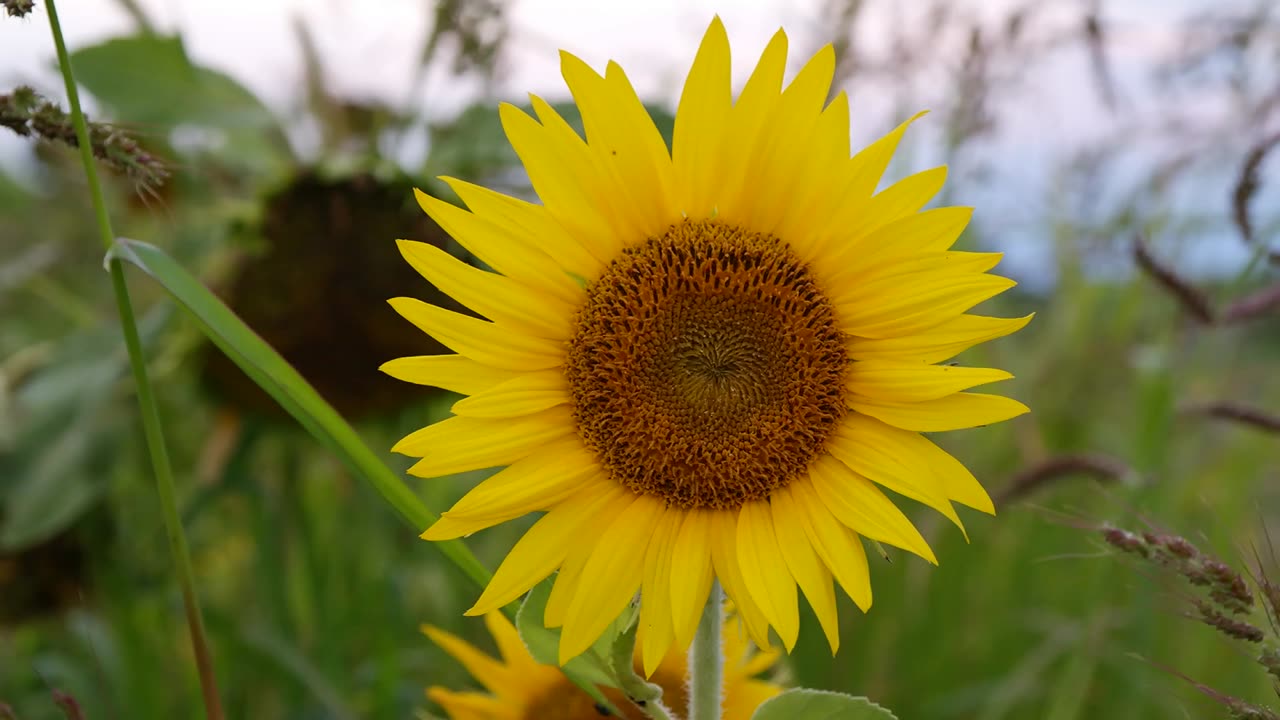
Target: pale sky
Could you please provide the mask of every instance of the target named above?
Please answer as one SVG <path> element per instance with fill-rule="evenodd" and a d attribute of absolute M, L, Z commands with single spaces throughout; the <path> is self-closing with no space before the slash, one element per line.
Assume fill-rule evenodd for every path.
<path fill-rule="evenodd" d="M 520 102 L 530 90 L 552 98 L 564 95 L 556 50 L 566 48 L 599 69 L 611 58 L 624 66 L 639 92 L 649 100 L 673 102 L 706 24 L 717 12 L 725 22 L 734 50 L 734 75 L 740 84 L 771 34 L 784 25 L 791 39 L 793 69 L 831 36 L 818 20 L 823 0 L 650 0 L 646 2 L 607 2 L 603 0 L 513 0 L 506 77 L 497 92 L 499 98 Z M 230 73 L 283 115 L 299 99 L 302 68 L 291 22 L 295 16 L 305 17 L 318 44 L 332 89 L 341 95 L 404 103 L 429 15 L 426 0 L 136 0 L 163 32 L 180 32 L 194 61 Z M 1080 52 L 1067 52 L 1026 72 L 1017 101 L 1000 106 L 1000 133 L 989 148 L 998 174 L 985 190 L 958 199 L 978 206 L 977 221 L 1041 227 L 1055 180 L 1052 173 L 1071 152 L 1114 131 L 1114 121 L 1090 90 L 1087 60 Z M 1113 0 L 1105 6 L 1118 40 L 1112 43 L 1112 60 L 1122 82 L 1144 72 L 1149 58 L 1166 50 L 1175 18 L 1212 0 Z M 37 11 L 23 20 L 0 18 L 0 90 L 25 81 L 60 99 L 61 82 L 52 71 L 52 50 L 42 1 L 37 0 Z M 69 46 L 75 48 L 131 31 L 130 21 L 114 0 L 63 0 L 59 7 Z M 854 143 L 863 144 L 901 119 L 891 101 L 902 89 L 862 81 L 852 88 Z M 908 3 L 871 3 L 878 11 L 861 26 L 860 42 L 872 47 L 889 36 L 878 27 L 908 27 L 916 20 Z M 426 80 L 430 117 L 448 117 L 472 100 L 476 91 L 440 76 Z M 921 123 L 907 161 L 917 169 L 935 161 L 941 120 Z M 939 72 L 911 91 L 922 105 L 950 93 L 947 55 L 957 49 L 937 48 Z M 1005 248 L 1013 265 L 1031 267 L 1047 263 L 1045 244 L 1014 243 Z M 956 7 L 996 18 L 1018 0 L 956 0 Z M 30 149 L 23 140 L 0 133 L 0 166 L 10 166 Z M 1081 0 L 1041 0 L 1041 11 L 1078 17 Z M 1130 109 L 1129 117 L 1141 117 L 1141 110 Z"/>

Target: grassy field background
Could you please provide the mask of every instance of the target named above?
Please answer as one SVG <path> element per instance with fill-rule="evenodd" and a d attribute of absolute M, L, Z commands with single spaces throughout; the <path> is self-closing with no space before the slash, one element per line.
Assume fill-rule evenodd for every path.
<path fill-rule="evenodd" d="M 780 674 L 788 683 L 867 694 L 907 719 L 1050 720 L 1226 717 L 1222 707 L 1161 665 L 1234 697 L 1275 706 L 1273 679 L 1254 663 L 1252 651 L 1188 617 L 1188 587 L 1106 548 L 1102 525 L 1167 529 L 1234 564 L 1277 574 L 1264 529 L 1277 515 L 1280 434 L 1196 411 L 1204 403 L 1229 402 L 1280 415 L 1280 315 L 1275 307 L 1236 322 L 1199 323 L 1168 288 L 1133 264 L 1133 240 L 1139 236 L 1218 310 L 1280 282 L 1280 263 L 1268 263 L 1264 246 L 1279 236 L 1280 165 L 1262 149 L 1255 191 L 1245 196 L 1254 260 L 1206 275 L 1195 259 L 1240 253 L 1239 192 L 1248 159 L 1280 125 L 1273 61 L 1280 58 L 1280 21 L 1265 6 L 1242 5 L 1216 24 L 1187 13 L 1184 43 L 1145 71 L 1183 76 L 1177 93 L 1151 95 L 1115 111 L 1117 131 L 1045 168 L 1053 193 L 1018 200 L 1039 208 L 1031 222 L 980 204 L 962 246 L 987 249 L 1034 242 L 1039 260 L 1008 271 L 1024 285 L 981 308 L 986 315 L 1038 314 L 1024 332 L 968 352 L 957 360 L 1014 372 L 1003 391 L 1033 408 L 1029 417 L 938 438 L 1000 498 L 997 517 L 962 511 L 972 541 L 928 510 L 902 502 L 938 552 L 940 568 L 898 553 L 873 564 L 874 608 L 865 617 L 842 596 L 842 648 L 833 660 L 812 616 Z M 385 150 L 419 122 L 413 111 L 337 97 L 316 75 L 299 92 L 320 146 L 304 152 L 287 140 L 296 129 L 227 76 L 192 63 L 176 40 L 141 33 L 77 50 L 77 71 L 100 111 L 170 162 L 171 177 L 146 187 L 119 176 L 109 186 L 118 233 L 161 245 L 220 292 L 354 421 L 370 446 L 381 453 L 405 432 L 447 415 L 452 397 L 380 385 L 374 368 L 419 341 L 380 299 L 403 293 L 433 299 L 431 286 L 401 277 L 393 239 L 401 234 L 459 247 L 417 220 L 409 187 L 444 192 L 429 176 L 446 172 L 522 191 L 487 96 L 456 120 L 436 120 L 427 162 L 407 169 Z M 23 720 L 63 717 L 49 695 L 54 688 L 73 694 L 90 718 L 164 719 L 199 716 L 199 691 L 125 358 L 79 169 L 70 149 L 45 141 L 0 179 L 0 695 Z M 380 497 L 228 370 L 191 322 L 139 273 L 129 274 L 179 481 L 181 508 L 229 718 L 404 718 L 429 710 L 424 686 L 471 687 L 471 680 L 417 630 L 426 621 L 491 647 L 481 623 L 461 617 L 479 592 L 431 546 L 408 532 Z M 983 147 L 1003 132 L 996 111 L 1009 71 L 1067 47 L 1104 65 L 1079 94 L 1105 96 L 1109 6 L 1060 3 L 1046 18 L 1017 8 L 995 18 L 955 12 L 934 31 L 957 51 L 937 58 L 908 53 L 880 67 L 846 42 L 843 86 L 880 88 L 893 76 L 947 79 L 932 99 L 940 132 L 917 140 L 890 174 L 904 175 L 937 154 L 953 165 L 949 203 L 1024 192 L 984 177 Z M 483 61 L 502 41 L 442 15 L 442 36 L 463 39 L 458 76 L 491 78 L 501 70 Z M 432 509 L 443 510 L 485 474 L 408 483 Z M 531 519 L 479 533 L 467 543 L 493 568 Z M 1170 120 L 1187 96 L 1233 108 L 1189 129 Z M 860 16 L 838 1 L 822 8 L 841 37 L 854 35 Z M 1142 134 L 1167 134 L 1145 163 L 1117 168 Z M 1142 18 L 1120 2 L 1119 37 Z M 181 135 L 192 127 L 216 131 L 219 143 Z M 161 76 L 141 85 L 129 75 L 145 68 Z M 1034 141 L 1053 146 L 1051 127 Z M 894 105 L 918 101 L 905 89 Z"/>

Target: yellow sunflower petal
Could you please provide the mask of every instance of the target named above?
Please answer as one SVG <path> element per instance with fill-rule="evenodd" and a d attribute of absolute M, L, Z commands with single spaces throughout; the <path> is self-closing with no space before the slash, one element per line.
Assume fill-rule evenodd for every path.
<path fill-rule="evenodd" d="M 477 394 L 519 376 L 517 371 L 500 369 L 484 365 L 464 356 L 453 354 L 451 355 L 413 356 L 393 359 L 380 366 L 381 371 L 394 378 L 407 382 L 436 387 L 462 394 Z"/>
<path fill-rule="evenodd" d="M 832 250 L 821 266 L 831 266 L 826 272 L 828 286 L 835 289 L 858 283 L 859 279 L 869 275 L 891 273 L 898 267 L 919 257 L 933 258 L 935 266 L 941 262 L 943 254 L 962 233 L 972 216 L 972 207 L 943 207 L 910 214 L 888 223 L 854 241 L 847 240 Z"/>
<path fill-rule="evenodd" d="M 464 614 L 474 616 L 491 612 L 518 598 L 560 566 L 571 548 L 582 542 L 578 530 L 596 514 L 609 515 L 617 512 L 619 499 L 624 493 L 615 485 L 601 483 L 576 495 L 554 508 L 535 523 L 513 547 L 501 564 L 475 604 Z"/>
<path fill-rule="evenodd" d="M 551 216 L 600 263 L 607 263 L 624 245 L 614 218 L 610 217 L 608 199 L 614 183 L 604 175 L 583 141 L 563 119 L 542 99 L 531 94 L 530 98 L 541 124 L 513 105 L 501 104 L 499 110 L 500 119 L 509 140 L 529 175 L 531 183 Z M 578 263 L 584 267 L 589 264 L 584 260 Z M 587 270 L 593 277 L 596 271 Z"/>
<path fill-rule="evenodd" d="M 496 693 L 504 692 L 512 682 L 518 682 L 520 678 L 501 662 L 482 652 L 467 642 L 452 634 L 430 625 L 424 625 L 420 628 L 432 641 L 465 668 L 469 674 L 487 688 Z"/>
<path fill-rule="evenodd" d="M 655 525 L 664 507 L 661 500 L 642 495 L 624 500 L 627 504 L 596 541 L 596 547 L 583 569 L 583 576 L 591 579 L 590 583 L 580 583 L 569 608 L 560 639 L 559 658 L 561 665 L 585 651 L 617 617 L 639 589 L 641 578 L 637 568 L 642 568 Z"/>
<path fill-rule="evenodd" d="M 606 172 L 615 180 L 614 187 L 620 194 L 613 198 L 617 217 L 626 217 L 632 235 L 636 240 L 661 233 L 679 216 L 673 202 L 671 163 L 665 143 L 621 68 L 614 63 L 609 64 L 605 77 L 599 76 L 582 61 L 570 53 L 561 52 L 562 74 L 581 112 L 589 146 L 598 153 Z"/>
<path fill-rule="evenodd" d="M 855 473 L 895 492 L 928 505 L 949 519 L 964 533 L 964 527 L 949 499 L 928 470 L 923 473 L 916 472 L 918 468 L 904 462 L 886 447 L 874 442 L 879 436 L 866 432 L 867 425 L 878 421 L 855 414 L 848 415 L 826 443 L 827 451 L 846 465 Z"/>
<path fill-rule="evenodd" d="M 441 249 L 427 243 L 399 240 L 397 242 L 402 254 L 412 267 L 442 292 L 491 320 L 552 340 L 567 340 L 571 332 L 571 317 L 575 308 L 533 288 L 523 286 L 501 275 L 484 271 L 461 262 Z"/>
<path fill-rule="evenodd" d="M 754 715 L 757 708 L 767 700 L 783 692 L 783 687 L 772 683 L 754 680 L 749 680 L 735 685 L 726 692 L 723 708 L 723 720 L 750 720 Z"/>
<path fill-rule="evenodd" d="M 872 592 L 867 558 L 861 540 L 851 529 L 836 518 L 819 497 L 810 480 L 805 479 L 796 482 L 774 494 L 772 501 L 782 503 L 798 521 L 812 547 L 853 602 L 864 612 L 870 609 L 872 602 Z"/>
<path fill-rule="evenodd" d="M 672 617 L 671 610 L 672 555 L 676 537 L 682 523 L 684 512 L 673 508 L 663 508 L 659 519 L 653 530 L 643 568 L 644 575 L 641 593 L 640 627 L 641 654 L 645 676 L 650 677 L 664 658 L 673 639 Z"/>
<path fill-rule="evenodd" d="M 684 513 L 684 519 L 676 537 L 671 559 L 671 606 L 673 618 L 673 628 L 677 643 L 687 648 L 694 637 L 702 609 L 707 599 L 714 576 L 711 555 L 711 521 L 709 512 L 692 508 Z"/>
<path fill-rule="evenodd" d="M 537 448 L 531 454 L 484 480 L 465 495 L 443 514 L 452 521 L 499 518 L 498 523 L 530 513 L 544 510 L 557 504 L 572 494 L 608 480 L 600 478 L 591 452 L 575 436 Z M 432 535 L 425 539 L 438 539 Z"/>
<path fill-rule="evenodd" d="M 480 260 L 500 273 L 550 296 L 572 303 L 579 302 L 584 293 L 583 288 L 567 273 L 571 272 L 591 278 L 601 265 L 547 216 L 545 208 L 458 179 L 442 178 L 467 205 L 470 211 L 415 190 L 419 205 L 453 238 Z"/>
<path fill-rule="evenodd" d="M 849 111 L 847 94 L 842 90 L 820 114 L 809 141 L 809 147 L 801 154 L 802 170 L 795 180 L 791 199 L 784 208 L 782 217 L 777 227 L 777 236 L 787 238 L 789 243 L 806 262 L 813 264 L 820 258 L 815 241 L 818 237 L 817 218 L 826 218 L 839 209 L 840 199 L 831 189 L 838 180 L 840 170 L 849 159 Z"/>
<path fill-rule="evenodd" d="M 874 417 L 890 425 L 907 430 L 923 432 L 938 432 L 983 426 L 1007 420 L 1029 412 L 1029 408 L 1022 403 L 1007 397 L 978 393 L 961 392 L 937 399 L 913 403 L 885 401 L 871 398 L 851 397 L 849 401 L 850 407 L 860 413 Z"/>
<path fill-rule="evenodd" d="M 796 584 L 789 571 L 774 530 L 772 515 L 767 501 L 753 501 L 743 505 L 738 519 L 737 548 L 740 568 L 746 589 L 769 622 L 777 631 L 788 651 L 793 648 L 798 636 L 799 620 Z"/>
<path fill-rule="evenodd" d="M 690 219 L 710 218 L 716 206 L 716 191 L 720 183 L 719 162 L 723 132 L 731 107 L 729 42 L 722 22 L 716 16 L 705 34 L 682 91 L 674 123 L 672 150 L 676 196 Z"/>
<path fill-rule="evenodd" d="M 742 195 L 747 204 L 736 216 L 746 225 L 761 232 L 775 233 L 789 205 L 796 201 L 794 190 L 801 181 L 811 150 L 814 134 L 813 129 L 818 120 L 830 88 L 835 66 L 835 54 L 831 45 L 826 45 L 811 58 L 783 92 L 767 126 L 762 131 L 763 136 L 753 163 L 746 171 L 748 178 L 771 178 L 772 188 L 786 188 L 782 193 L 776 190 L 764 191 L 758 182 L 754 191 Z M 727 217 L 734 217 L 731 208 Z"/>
<path fill-rule="evenodd" d="M 761 648 L 769 648 L 768 621 L 747 590 L 742 575 L 737 547 L 737 536 L 738 514 L 731 511 L 713 511 L 709 513 L 711 520 L 711 542 L 713 566 L 726 594 L 735 607 L 753 641 Z"/>
<path fill-rule="evenodd" d="M 392 298 L 389 302 L 397 312 L 419 328 L 452 350 L 480 363 L 503 369 L 529 371 L 558 367 L 564 363 L 563 343 L 513 331 L 507 327 L 447 310 L 415 298 Z"/>
<path fill-rule="evenodd" d="M 839 650 L 839 629 L 832 575 L 829 569 L 820 559 L 803 529 L 804 521 L 788 495 L 784 500 L 781 493 L 775 493 L 769 503 L 778 544 L 791 575 L 803 591 L 820 623 L 834 655 Z"/>
<path fill-rule="evenodd" d="M 494 639 L 503 661 L 510 667 L 518 672 L 530 672 L 542 667 L 532 657 L 514 625 L 502 612 L 495 611 L 484 614 L 484 621 L 490 634 Z"/>
<path fill-rule="evenodd" d="M 718 216 L 734 222 L 742 216 L 748 216 L 759 193 L 758 179 L 748 175 L 749 169 L 760 161 L 756 158 L 769 150 L 765 143 L 767 139 L 763 131 L 776 107 L 781 88 L 787 53 L 787 36 L 780 29 L 770 40 L 731 111 L 729 122 L 724 130 L 727 134 L 721 148 L 721 166 L 725 170 L 719 179 L 721 190 L 718 196 Z"/>
<path fill-rule="evenodd" d="M 999 318 L 969 315 L 961 315 L 920 333 L 898 337 L 874 338 L 853 337 L 847 347 L 851 357 L 858 361 L 881 359 L 932 363 L 944 361 L 973 346 L 1014 333 L 1026 325 L 1035 314 L 1031 314 L 1020 318 Z"/>
<path fill-rule="evenodd" d="M 472 692 L 457 692 L 441 687 L 431 687 L 426 693 L 429 699 L 441 706 L 448 713 L 450 720 L 518 720 L 518 716 L 513 713 L 509 704 L 496 697 Z"/>
<path fill-rule="evenodd" d="M 903 276 L 896 275 L 857 285 L 836 306 L 842 330 L 854 336 L 877 338 L 902 336 L 923 332 L 963 313 L 978 304 L 1017 285 L 1015 281 L 994 275 L 955 272 L 945 270 L 924 272 Z"/>
<path fill-rule="evenodd" d="M 518 418 L 497 420 L 462 417 L 452 417 L 416 431 L 402 439 L 392 448 L 392 452 L 423 458 L 409 472 L 420 477 L 435 477 L 471 470 L 508 465 L 526 456 L 537 447 L 573 433 L 570 411 L 564 407 L 555 407 L 536 414 Z"/>
<path fill-rule="evenodd" d="M 828 510 L 842 523 L 859 534 L 890 544 L 916 554 L 933 564 L 937 564 L 936 556 L 910 520 L 877 488 L 867 479 L 853 472 L 843 463 L 829 455 L 822 455 L 811 464 L 808 486 L 812 487 Z M 797 495 L 805 485 L 804 481 L 793 482 Z"/>
<path fill-rule="evenodd" d="M 477 418 L 509 418 L 527 415 L 570 402 L 569 389 L 564 373 L 559 368 L 522 374 L 458 401 L 451 407 L 454 415 Z"/>
<path fill-rule="evenodd" d="M 908 483 L 931 483 L 948 498 L 977 510 L 991 514 L 995 511 L 990 497 L 972 474 L 955 458 L 918 433 L 893 427 L 871 417 L 856 415 L 847 418 L 846 431 L 849 435 L 860 438 L 864 445 L 876 448 L 864 459 L 867 464 L 879 461 L 880 472 L 897 473 Z M 854 470 L 874 480 L 873 475 L 859 470 L 858 466 L 848 462 Z"/>
<path fill-rule="evenodd" d="M 551 628 L 562 627 L 584 566 L 595 546 L 588 543 L 578 543 L 567 555 L 558 572 L 546 605 L 544 616 L 544 625 Z M 586 537 L 598 537 L 596 527 L 589 522 L 579 534 Z"/>
<path fill-rule="evenodd" d="M 847 386 L 850 391 L 860 396 L 896 402 L 916 402 L 935 399 L 981 385 L 1013 378 L 1011 374 L 1002 370 L 986 368 L 975 368 L 946 365 L 929 365 L 917 362 L 907 362 L 887 360 L 869 360 L 851 363 Z"/>

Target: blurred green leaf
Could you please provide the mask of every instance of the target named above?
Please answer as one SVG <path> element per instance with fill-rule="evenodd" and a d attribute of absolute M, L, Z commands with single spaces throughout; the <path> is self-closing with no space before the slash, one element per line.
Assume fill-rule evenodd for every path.
<path fill-rule="evenodd" d="M 186 123 L 224 127 L 267 127 L 274 124 L 274 118 L 256 96 L 224 73 L 194 65 L 188 57 L 181 39 L 175 36 L 141 35 L 114 39 L 75 51 L 71 57 L 78 81 L 116 115 L 131 122 L 169 126 Z"/>
<path fill-rule="evenodd" d="M 862 697 L 856 697 L 835 692 L 796 688 L 787 691 L 762 703 L 752 716 L 753 720 L 896 720 L 896 716 L 886 709 Z"/>
<path fill-rule="evenodd" d="M 554 579 L 548 578 L 534 587 L 525 598 L 516 617 L 516 627 L 531 656 L 540 663 L 557 666 L 560 630 L 545 627 L 543 619 Z M 608 707 L 607 701 L 598 686 L 616 687 L 617 683 L 600 653 L 602 647 L 606 652 L 616 636 L 616 623 L 589 651 L 567 662 L 561 669 L 567 677 L 596 700 Z"/>
<path fill-rule="evenodd" d="M 14 551 L 45 541 L 73 523 L 105 490 L 108 479 L 102 468 L 109 466 L 113 449 L 132 429 L 120 423 L 112 392 L 127 369 L 115 328 L 99 328 L 63 338 L 56 355 L 17 388 L 14 399 L 15 414 L 20 416 L 11 451 L 0 455 L 0 476 L 8 481 L 0 487 L 3 520 L 0 524 L 0 551 Z M 143 317 L 139 330 L 145 339 L 155 336 L 166 313 L 156 312 Z"/>
<path fill-rule="evenodd" d="M 182 125 L 218 130 L 224 134 L 220 156 L 240 162 L 262 165 L 272 159 L 282 160 L 288 148 L 274 115 L 254 94 L 228 75 L 193 63 L 187 55 L 181 39 L 175 36 L 140 35 L 117 38 L 78 50 L 71 55 L 77 79 L 111 114 L 114 120 L 137 124 L 142 133 L 155 129 L 169 130 Z"/>
<path fill-rule="evenodd" d="M 246 325 L 217 297 L 160 248 L 134 240 L 118 239 L 107 256 L 134 265 L 155 279 L 191 314 L 207 337 L 310 432 L 320 442 L 346 463 L 351 470 L 371 484 L 414 531 L 420 531 L 434 523 L 437 518 L 388 466 L 371 451 L 352 427 L 273 349 Z M 490 573 L 462 542 L 454 540 L 432 543 L 481 587 L 488 583 Z"/>

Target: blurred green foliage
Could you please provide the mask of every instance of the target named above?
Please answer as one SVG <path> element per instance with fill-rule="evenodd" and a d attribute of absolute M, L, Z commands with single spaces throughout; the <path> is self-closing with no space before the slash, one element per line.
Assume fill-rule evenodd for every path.
<path fill-rule="evenodd" d="M 1231 561 L 1269 555 L 1261 528 L 1276 515 L 1280 446 L 1275 435 L 1187 411 L 1198 402 L 1229 400 L 1280 413 L 1280 322 L 1274 313 L 1237 324 L 1205 327 L 1192 322 L 1167 293 L 1145 275 L 1093 273 L 1099 251 L 1109 258 L 1137 230 L 1203 228 L 1153 181 L 1142 209 L 1137 200 L 1089 226 L 1065 213 L 1044 217 L 1033 233 L 1053 250 L 1051 292 L 1013 292 L 982 309 L 990 315 L 1039 314 L 1025 332 L 966 353 L 961 363 L 1007 368 L 1018 377 L 1003 390 L 1032 406 L 1034 414 L 1000 426 L 949 434 L 939 439 L 999 496 L 1039 464 L 1086 452 L 1128 469 L 1107 485 L 1076 475 L 1057 477 L 1002 504 L 999 516 L 963 515 L 972 538 L 903 500 L 942 560 L 937 569 L 900 554 L 872 565 L 875 606 L 866 617 L 844 600 L 842 652 L 833 659 L 812 616 L 782 673 L 789 683 L 865 694 L 905 718 L 1046 719 L 1207 717 L 1221 709 L 1157 665 L 1168 665 L 1220 691 L 1263 704 L 1276 698 L 1270 682 L 1236 646 L 1188 618 L 1178 587 L 1107 552 L 1095 531 L 1103 522 L 1166 527 Z M 92 717 L 169 718 L 193 716 L 199 695 L 105 277 L 74 160 L 63 148 L 39 146 L 32 177 L 0 177 L 0 477 L 0 696 L 25 720 L 61 718 L 49 690 L 70 691 Z M 489 647 L 481 622 L 461 616 L 477 593 L 460 572 L 405 529 L 385 502 L 301 431 L 210 394 L 201 378 L 205 339 L 149 282 L 131 286 L 145 313 L 143 332 L 182 489 L 183 510 L 228 716 L 250 718 L 403 718 L 426 706 L 425 685 L 470 686 L 470 678 L 416 630 L 427 621 Z M 140 197 L 125 178 L 111 186 L 119 233 L 158 244 L 216 289 L 231 285 L 238 267 L 263 256 L 265 199 L 298 178 L 409 180 L 441 193 L 430 176 L 449 174 L 526 193 L 489 98 L 429 128 L 432 149 L 420 168 L 403 168 L 377 150 L 414 125 L 402 110 L 349 103 L 313 87 L 311 111 L 327 138 L 317 155 L 305 156 L 291 145 L 289 127 L 231 77 L 191 62 L 179 38 L 140 34 L 81 49 L 73 56 L 79 78 L 112 120 L 142 130 L 141 141 L 173 159 L 178 172 L 154 197 Z M 447 415 L 452 396 L 420 396 L 357 426 L 371 448 L 387 448 L 404 433 Z M 470 537 L 467 544 L 492 568 L 531 521 L 528 517 Z M 427 506 L 439 512 L 488 473 L 411 483 Z M 1280 279 L 1264 262 L 1229 283 L 1203 284 L 1220 303 Z M 966 143 L 997 126 L 952 115 L 947 138 L 960 166 Z M 484 14 L 485 34 L 483 63 L 449 62 L 467 72 L 498 73 L 492 15 Z M 1001 228 L 980 210 L 962 246 L 988 249 Z M 972 58 L 961 66 L 968 110 L 991 89 Z M 367 252 L 395 259 L 394 237 L 367 237 Z M 1275 239 L 1276 219 L 1258 206 L 1257 237 Z M 293 309 L 301 320 L 335 312 L 313 301 Z M 1065 191 L 1088 197 L 1090 176 L 1079 173 Z M 670 111 L 653 106 L 659 125 L 669 133 Z M 388 123 L 352 122 L 358 116 L 387 116 Z M 1026 19 L 1010 42 L 1024 43 Z"/>

